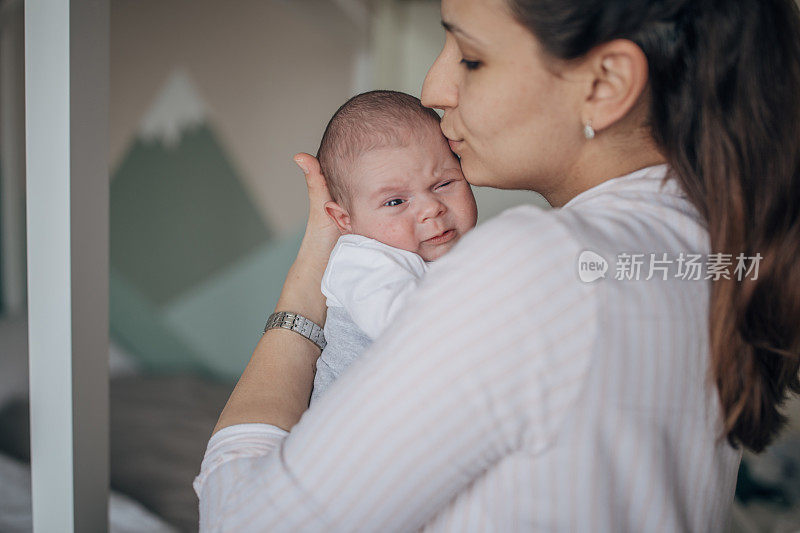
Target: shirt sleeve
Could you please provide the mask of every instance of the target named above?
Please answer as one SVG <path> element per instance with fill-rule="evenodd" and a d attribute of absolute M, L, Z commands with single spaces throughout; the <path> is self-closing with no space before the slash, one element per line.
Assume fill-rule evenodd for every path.
<path fill-rule="evenodd" d="M 580 249 L 565 229 L 543 213 L 532 217 L 518 211 L 488 222 L 466 235 L 450 253 L 435 263 L 397 321 L 334 383 L 320 402 L 314 403 L 285 438 L 252 434 L 254 452 L 215 460 L 208 451 L 197 486 L 203 531 L 407 531 L 421 528 L 470 489 L 471 485 L 508 455 L 522 450 L 530 455 L 544 453 L 553 442 L 586 377 L 596 323 L 593 286 L 577 280 L 576 262 Z M 222 436 L 213 445 L 234 450 L 244 444 Z"/>
<path fill-rule="evenodd" d="M 357 236 L 347 236 L 341 238 L 332 254 L 322 282 L 322 291 L 332 304 L 344 307 L 355 324 L 372 340 L 376 339 L 394 319 L 406 303 L 410 294 L 414 293 L 428 267 L 419 255 L 391 247 L 377 241 Z"/>

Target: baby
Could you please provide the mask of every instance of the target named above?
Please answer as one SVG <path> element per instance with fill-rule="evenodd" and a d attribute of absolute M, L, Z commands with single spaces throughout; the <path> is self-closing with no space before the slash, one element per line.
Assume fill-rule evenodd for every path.
<path fill-rule="evenodd" d="M 321 285 L 328 309 L 324 332 L 327 344 L 318 361 L 311 402 L 315 402 L 325 390 L 393 320 L 428 268 L 428 263 L 441 257 L 468 231 L 476 225 L 477 209 L 471 188 L 464 178 L 459 163 L 441 132 L 438 115 L 413 96 L 393 91 L 373 91 L 351 98 L 332 117 L 322 138 L 318 158 L 334 201 L 326 203 L 325 209 L 342 234 L 331 254 Z"/>

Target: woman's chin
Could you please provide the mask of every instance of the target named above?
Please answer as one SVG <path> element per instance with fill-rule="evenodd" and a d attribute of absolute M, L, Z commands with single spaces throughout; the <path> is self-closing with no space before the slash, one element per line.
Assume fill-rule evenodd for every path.
<path fill-rule="evenodd" d="M 461 162 L 462 173 L 469 184 L 473 186 L 482 187 L 488 187 L 507 190 L 536 190 L 529 176 L 525 175 L 519 175 L 511 168 L 506 167 L 502 165 L 488 165 L 469 157 L 462 157 Z"/>
<path fill-rule="evenodd" d="M 471 165 L 462 158 L 462 172 L 465 178 L 470 185 L 480 187 L 490 187 L 502 189 L 507 187 L 503 182 L 501 175 L 481 165 Z"/>
<path fill-rule="evenodd" d="M 487 186 L 497 186 L 496 179 L 492 179 L 492 174 L 482 165 L 470 157 L 465 157 L 461 156 L 461 166 L 462 172 L 465 178 L 470 185 L 482 187 Z"/>

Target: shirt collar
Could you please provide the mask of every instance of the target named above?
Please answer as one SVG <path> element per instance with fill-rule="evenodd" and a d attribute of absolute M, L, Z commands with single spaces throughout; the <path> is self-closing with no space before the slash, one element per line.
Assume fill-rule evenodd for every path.
<path fill-rule="evenodd" d="M 563 205 L 562 208 L 568 208 L 601 194 L 622 189 L 631 190 L 658 190 L 659 185 L 668 174 L 668 164 L 660 164 L 643 168 L 622 176 L 609 179 L 593 187 L 582 192 Z M 680 188 L 674 179 L 668 179 L 664 184 L 664 191 L 681 194 Z"/>

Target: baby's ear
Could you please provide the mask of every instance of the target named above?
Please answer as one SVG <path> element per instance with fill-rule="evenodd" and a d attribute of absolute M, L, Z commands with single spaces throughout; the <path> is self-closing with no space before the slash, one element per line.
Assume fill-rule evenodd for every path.
<path fill-rule="evenodd" d="M 335 201 L 329 201 L 324 204 L 325 211 L 331 219 L 332 219 L 339 229 L 340 233 L 345 234 L 353 232 L 348 212 Z"/>

